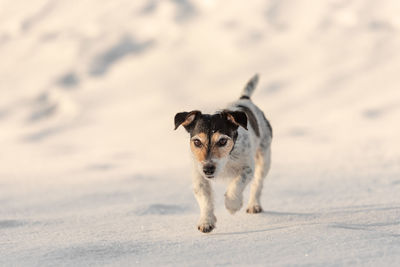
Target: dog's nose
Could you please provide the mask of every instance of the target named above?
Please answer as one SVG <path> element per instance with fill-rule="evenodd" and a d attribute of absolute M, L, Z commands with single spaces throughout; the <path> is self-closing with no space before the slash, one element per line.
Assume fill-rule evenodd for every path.
<path fill-rule="evenodd" d="M 207 164 L 203 166 L 203 171 L 206 175 L 210 175 L 214 174 L 216 167 L 214 165 L 210 164 Z"/>

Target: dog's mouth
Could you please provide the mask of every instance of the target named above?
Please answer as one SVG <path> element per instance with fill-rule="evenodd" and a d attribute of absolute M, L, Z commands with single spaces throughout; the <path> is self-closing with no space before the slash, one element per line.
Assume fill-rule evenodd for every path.
<path fill-rule="evenodd" d="M 214 177 L 214 175 L 206 175 L 204 176 L 208 179 L 213 179 Z"/>

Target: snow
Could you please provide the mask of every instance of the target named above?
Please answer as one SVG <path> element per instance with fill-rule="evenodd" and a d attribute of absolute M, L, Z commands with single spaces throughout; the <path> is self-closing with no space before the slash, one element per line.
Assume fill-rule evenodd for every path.
<path fill-rule="evenodd" d="M 120 0 L 101 3 L 97 1 L 3 1 L 0 8 L 0 266 L 85 266 L 89 265 L 140 266 L 166 265 L 181 266 L 216 265 L 306 265 L 333 266 L 337 265 L 396 266 L 400 265 L 400 89 L 400 18 L 400 1 L 316 1 L 229 1 L 135 1 Z M 225 209 L 223 202 L 224 184 L 215 183 L 217 227 L 211 234 L 201 234 L 196 228 L 199 211 L 191 190 L 191 168 L 187 135 L 182 128 L 173 132 L 173 117 L 176 112 L 196 109 L 211 112 L 236 99 L 245 83 L 256 71 L 262 77 L 253 99 L 265 112 L 274 129 L 271 172 L 266 180 L 262 201 L 265 213 L 249 216 L 243 209 L 232 217 Z"/>

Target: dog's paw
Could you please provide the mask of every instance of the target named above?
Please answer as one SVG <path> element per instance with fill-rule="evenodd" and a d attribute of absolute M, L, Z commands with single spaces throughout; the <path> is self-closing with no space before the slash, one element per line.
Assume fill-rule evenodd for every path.
<path fill-rule="evenodd" d="M 207 218 L 201 219 L 198 225 L 198 230 L 204 233 L 210 233 L 215 227 L 216 222 L 216 218 L 214 215 L 210 218 Z"/>
<path fill-rule="evenodd" d="M 225 196 L 225 206 L 228 211 L 232 214 L 233 214 L 239 210 L 240 210 L 243 204 L 243 200 L 241 196 L 237 197 L 238 196 L 234 196 L 232 197 L 227 194 Z"/>
<path fill-rule="evenodd" d="M 215 227 L 215 225 L 214 224 L 206 223 L 202 223 L 204 224 L 199 224 L 198 226 L 198 230 L 204 233 L 210 233 Z"/>
<path fill-rule="evenodd" d="M 263 210 L 261 206 L 259 205 L 251 205 L 253 206 L 249 206 L 246 211 L 247 213 L 252 214 L 261 213 Z"/>

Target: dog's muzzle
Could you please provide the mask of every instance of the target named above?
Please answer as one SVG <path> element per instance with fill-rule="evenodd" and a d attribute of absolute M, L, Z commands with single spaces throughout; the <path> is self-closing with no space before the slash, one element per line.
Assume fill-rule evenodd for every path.
<path fill-rule="evenodd" d="M 213 178 L 214 173 L 216 168 L 215 165 L 211 164 L 207 164 L 203 166 L 203 171 L 207 178 Z"/>

